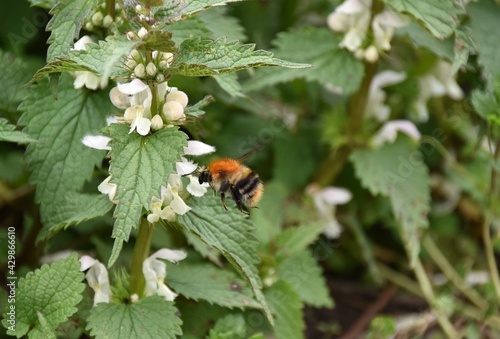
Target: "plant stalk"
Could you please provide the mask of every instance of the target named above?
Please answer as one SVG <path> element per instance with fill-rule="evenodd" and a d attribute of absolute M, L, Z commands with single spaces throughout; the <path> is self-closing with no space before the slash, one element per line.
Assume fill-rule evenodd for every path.
<path fill-rule="evenodd" d="M 136 294 L 140 297 L 142 297 L 144 292 L 145 284 L 145 280 L 142 269 L 144 260 L 149 256 L 150 245 L 154 228 L 153 224 L 149 224 L 145 218 L 142 218 L 139 230 L 134 248 L 130 272 L 130 290 L 131 294 Z"/>
<path fill-rule="evenodd" d="M 106 0 L 105 4 L 105 8 L 108 15 L 109 15 L 114 19 L 116 14 L 115 11 L 115 0 Z"/>
<path fill-rule="evenodd" d="M 430 256 L 439 267 L 445 275 L 461 293 L 480 309 L 484 311 L 489 307 L 488 303 L 473 289 L 466 285 L 464 281 L 449 262 L 431 238 L 428 236 L 423 239 L 423 246 Z"/>

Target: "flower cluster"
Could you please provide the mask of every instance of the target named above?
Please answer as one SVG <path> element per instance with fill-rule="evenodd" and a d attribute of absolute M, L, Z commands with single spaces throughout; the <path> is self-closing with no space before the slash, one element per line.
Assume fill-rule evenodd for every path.
<path fill-rule="evenodd" d="M 153 196 L 151 200 L 151 205 L 150 209 L 151 213 L 147 216 L 147 220 L 151 223 L 154 223 L 160 220 L 175 221 L 178 215 L 183 215 L 191 209 L 184 201 L 181 195 L 185 197 L 185 193 L 180 174 L 170 174 L 168 180 L 167 187 L 161 186 L 160 198 Z M 193 196 L 203 196 L 206 192 L 206 187 L 200 185 L 197 177 L 191 175 L 189 176 L 190 182 L 185 189 Z"/>
<path fill-rule="evenodd" d="M 405 26 L 408 22 L 407 18 L 399 14 L 389 10 L 385 10 L 374 17 L 371 25 L 373 36 L 372 41 L 367 41 L 367 32 L 370 24 L 372 0 L 347 0 L 333 11 L 327 18 L 327 24 L 333 31 L 346 33 L 339 45 L 354 53 L 357 58 L 366 60 L 370 62 L 377 62 L 380 52 L 390 50 L 391 47 L 390 42 L 394 34 L 395 29 Z"/>
<path fill-rule="evenodd" d="M 124 22 L 123 17 L 125 15 L 121 5 L 118 3 L 115 4 L 114 13 L 114 17 L 106 12 L 106 4 L 102 3 L 101 5 L 96 7 L 93 12 L 89 19 L 84 26 L 87 31 L 97 31 L 102 28 L 107 29 L 111 27 L 113 23 L 120 26 Z"/>
<path fill-rule="evenodd" d="M 153 90 L 157 91 L 157 104 L 161 109 L 162 115 L 158 114 L 151 118 L 152 94 L 151 87 L 147 85 L 139 79 L 135 79 L 128 83 L 119 84 L 110 91 L 110 99 L 114 106 L 125 110 L 123 117 L 125 123 L 130 124 L 130 134 L 135 130 L 142 136 L 148 135 L 151 129 L 156 130 L 162 129 L 165 123 L 169 124 L 178 123 L 185 120 L 184 108 L 188 105 L 188 98 L 186 94 L 174 87 L 168 87 L 167 82 L 163 82 L 155 86 Z"/>
<path fill-rule="evenodd" d="M 142 269 L 145 280 L 144 296 L 158 295 L 162 297 L 167 301 L 172 301 L 178 296 L 165 283 L 167 272 L 166 264 L 158 259 L 166 260 L 176 263 L 186 258 L 187 254 L 181 250 L 172 250 L 164 248 L 159 250 L 144 260 Z M 108 271 L 104 265 L 99 261 L 85 255 L 80 258 L 80 271 L 86 271 L 86 278 L 89 285 L 94 291 L 94 306 L 98 303 L 109 303 L 113 295 L 110 286 Z M 131 296 L 132 301 L 137 301 L 137 296 Z"/>

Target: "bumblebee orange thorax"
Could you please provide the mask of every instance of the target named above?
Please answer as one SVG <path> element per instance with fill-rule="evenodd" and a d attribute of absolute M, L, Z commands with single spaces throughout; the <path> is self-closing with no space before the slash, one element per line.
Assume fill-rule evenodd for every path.
<path fill-rule="evenodd" d="M 237 161 L 232 159 L 219 159 L 212 162 L 208 165 L 208 169 L 212 176 L 212 179 L 215 180 L 222 179 L 229 175 L 232 175 L 238 172 L 245 167 Z"/>

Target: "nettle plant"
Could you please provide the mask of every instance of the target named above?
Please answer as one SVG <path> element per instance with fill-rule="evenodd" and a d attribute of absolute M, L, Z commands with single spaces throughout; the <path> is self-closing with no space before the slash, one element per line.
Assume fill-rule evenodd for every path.
<path fill-rule="evenodd" d="M 22 133 L 5 120 L 0 120 L 0 139 L 28 145 L 26 155 L 43 226 L 37 238 L 48 243 L 68 227 L 113 214 L 112 247 L 108 254 L 101 239 L 93 242 L 95 253 L 73 254 L 28 274 L 17 286 L 14 336 L 53 337 L 57 335 L 136 338 L 189 336 L 301 338 L 305 329 L 303 306 L 334 307 L 318 261 L 332 257 L 331 239 L 342 238 L 362 258 L 373 281 L 389 281 L 427 300 L 432 314 L 448 337 L 457 339 L 461 334 L 452 321 L 486 325 L 491 331 L 500 329 L 497 307 L 500 302 L 500 283 L 493 248 L 498 245 L 499 74 L 496 29 L 500 20 L 500 8 L 494 1 L 415 0 L 350 0 L 328 3 L 322 24 L 297 26 L 276 36 L 274 54 L 224 37 L 241 29 L 220 7 L 231 1 L 201 0 L 184 1 L 150 0 L 137 1 L 35 0 L 31 3 L 52 10 L 47 64 L 36 72 L 27 90 L 10 95 L 9 101 L 20 103 Z M 215 148 L 191 137 L 213 97 L 209 96 L 193 104 L 187 88 L 171 86 L 179 77 L 211 77 L 232 99 L 285 82 L 304 80 L 322 95 L 296 106 L 321 109 L 322 124 L 316 128 L 313 142 L 300 134 L 310 117 L 304 112 L 301 127 L 292 113 L 283 124 L 271 130 L 277 137 L 272 181 L 267 183 L 261 205 L 248 219 L 231 201 L 226 212 L 217 198 L 197 181 L 198 156 L 215 152 Z M 436 245 L 447 223 L 455 225 L 453 237 L 459 238 L 455 210 L 479 218 L 486 259 L 473 263 L 491 276 L 487 289 L 471 287 L 461 261 L 469 252 L 450 253 Z M 387 253 L 377 254 L 366 229 L 380 227 L 405 255 L 392 259 L 407 275 L 384 264 Z M 7 94 L 25 77 L 28 68 L 3 53 L 1 79 Z M 381 317 L 372 322 L 372 337 L 389 337 L 397 330 L 393 319 Z M 268 100 L 294 105 L 302 94 L 290 99 L 294 89 L 278 87 L 266 93 Z M 312 152 L 322 142 L 331 148 L 316 165 Z M 250 72 L 241 86 L 234 71 L 263 66 L 274 66 Z M 430 275 L 432 271 L 444 274 L 447 285 L 438 285 Z M 4 327 L 10 327 L 8 312 L 4 312 Z M 305 15 L 302 24 L 316 17 Z M 459 87 L 457 77 L 468 86 Z"/>
<path fill-rule="evenodd" d="M 270 297 L 266 298 L 257 265 L 258 261 L 252 223 L 232 205 L 226 212 L 216 197 L 199 184 L 192 157 L 214 152 L 215 148 L 196 140 L 190 140 L 180 127 L 187 128 L 204 114 L 203 107 L 211 101 L 209 97 L 192 104 L 184 91 L 167 85 L 172 77 L 215 77 L 220 85 L 235 96 L 239 90 L 233 72 L 259 66 L 306 67 L 310 65 L 289 62 L 274 58 L 274 54 L 216 36 L 221 26 L 230 30 L 234 22 L 225 18 L 220 10 L 208 18 L 197 14 L 211 7 L 225 5 L 228 1 L 165 1 L 159 0 L 131 1 L 67 0 L 36 3 L 51 9 L 52 18 L 47 26 L 50 34 L 46 66 L 38 70 L 30 83 L 29 94 L 19 108 L 23 113 L 19 123 L 26 126 L 23 134 L 13 131 L 11 125 L 2 123 L 3 139 L 30 143 L 26 155 L 29 164 L 44 227 L 38 239 L 46 239 L 61 229 L 113 211 L 114 225 L 111 234 L 114 244 L 106 266 L 92 257 L 72 255 L 29 274 L 18 282 L 15 325 L 8 330 L 9 335 L 50 338 L 70 316 L 77 325 L 75 331 L 100 338 L 118 337 L 133 338 L 157 337 L 172 338 L 182 334 L 181 323 L 186 322 L 190 331 L 207 330 L 200 325 L 208 315 L 218 321 L 212 331 L 214 336 L 227 330 L 247 333 L 242 311 L 233 315 L 227 309 L 256 310 L 260 327 L 274 324 L 271 307 L 278 308 L 291 292 L 289 286 L 273 285 Z M 194 250 L 162 248 L 150 254 L 153 232 L 160 227 L 186 238 L 198 253 L 220 265 L 203 263 Z M 179 312 L 174 301 L 179 294 L 187 299 L 203 301 L 220 306 L 215 312 L 203 315 L 196 309 Z M 108 273 L 120 257 L 123 245 L 135 229 L 137 233 L 129 267 Z M 99 173 L 107 172 L 107 178 L 96 188 L 103 194 L 82 192 L 84 185 L 107 158 Z M 93 293 L 93 306 L 90 310 L 82 300 L 85 293 L 84 276 Z M 169 268 L 168 286 L 165 281 L 167 270 L 165 261 L 184 264 Z M 223 264 L 215 251 L 225 257 L 234 270 Z"/>

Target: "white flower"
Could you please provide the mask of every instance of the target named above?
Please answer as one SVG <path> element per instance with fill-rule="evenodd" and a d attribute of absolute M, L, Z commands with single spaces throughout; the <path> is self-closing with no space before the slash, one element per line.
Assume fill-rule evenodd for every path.
<path fill-rule="evenodd" d="M 361 48 L 366 37 L 370 22 L 371 12 L 372 0 L 347 0 L 336 8 L 334 12 L 329 15 L 327 19 L 327 24 L 333 31 L 346 33 L 339 45 L 354 53 L 357 58 L 364 58 L 368 61 L 375 62 L 378 58 L 379 51 L 386 51 L 390 49 L 390 42 L 394 34 L 395 29 L 405 26 L 409 22 L 404 16 L 389 10 L 386 10 L 376 15 L 372 21 L 372 28 L 374 39 L 374 45 L 369 46 L 365 51 Z"/>
<path fill-rule="evenodd" d="M 372 24 L 372 27 L 374 35 L 375 46 L 381 50 L 388 51 L 391 47 L 390 42 L 393 37 L 395 29 L 406 26 L 409 21 L 406 17 L 400 14 L 387 10 L 386 10 L 374 17 Z"/>
<path fill-rule="evenodd" d="M 365 114 L 375 118 L 379 121 L 385 121 L 389 118 L 390 112 L 390 108 L 384 104 L 386 97 L 386 93 L 381 89 L 401 82 L 406 79 L 406 73 L 402 72 L 401 73 L 393 71 L 387 70 L 389 71 L 384 71 L 376 75 L 371 82 L 370 87 L 366 108 Z"/>
<path fill-rule="evenodd" d="M 347 0 L 336 8 L 334 12 L 329 15 L 327 19 L 328 26 L 333 30 L 337 32 L 344 32 L 346 33 L 340 44 L 341 47 L 344 47 L 350 51 L 355 52 L 360 48 L 366 35 L 370 20 L 371 11 L 371 0 Z"/>
<path fill-rule="evenodd" d="M 183 187 L 181 179 L 181 175 L 175 174 L 169 174 L 167 187 L 161 186 L 160 198 L 155 197 L 153 196 L 151 200 L 150 211 L 151 213 L 147 215 L 147 220 L 151 223 L 157 222 L 160 219 L 171 221 L 175 221 L 177 215 L 182 215 L 186 213 L 191 209 L 183 200 L 180 196 L 179 193 L 183 191 Z"/>
<path fill-rule="evenodd" d="M 116 203 L 114 199 L 115 193 L 116 195 L 117 185 L 113 183 L 109 183 L 112 178 L 111 174 L 98 186 L 98 190 L 103 194 L 108 194 L 109 200 L 114 203 Z"/>
<path fill-rule="evenodd" d="M 150 62 L 146 67 L 146 73 L 150 76 L 155 76 L 157 72 L 157 69 L 154 63 Z"/>
<path fill-rule="evenodd" d="M 190 179 L 190 183 L 186 187 L 188 192 L 192 195 L 197 197 L 201 197 L 202 196 L 207 192 L 207 188 L 203 186 L 199 183 L 198 177 L 189 174 L 188 178 Z"/>
<path fill-rule="evenodd" d="M 103 264 L 96 260 L 88 256 L 82 256 L 79 261 L 81 266 L 80 271 L 84 271 L 88 270 L 86 274 L 86 279 L 89 285 L 95 292 L 94 297 L 94 306 L 98 303 L 104 302 L 108 303 L 112 295 L 110 287 L 108 273 L 106 268 Z"/>
<path fill-rule="evenodd" d="M 447 95 L 455 100 L 459 100 L 463 98 L 463 92 L 457 83 L 452 72 L 452 66 L 450 63 L 440 60 L 430 73 L 425 75 L 419 79 L 419 83 L 420 91 L 419 96 L 413 105 L 419 119 L 419 120 L 424 122 L 428 120 L 427 101 L 432 98 Z"/>
<path fill-rule="evenodd" d="M 184 175 L 190 174 L 196 170 L 197 166 L 194 162 L 189 160 L 184 157 L 181 157 L 181 161 L 180 162 L 176 162 L 176 170 L 177 174 Z"/>
<path fill-rule="evenodd" d="M 143 117 L 143 110 L 140 110 L 131 124 L 129 134 L 136 130 L 140 135 L 145 136 L 148 134 L 151 128 L 151 120 L 147 118 Z"/>
<path fill-rule="evenodd" d="M 111 138 L 105 136 L 99 135 L 87 135 L 82 139 L 82 143 L 86 146 L 92 148 L 100 150 L 111 150 L 111 148 L 108 144 L 111 139 Z"/>
<path fill-rule="evenodd" d="M 421 135 L 417 128 L 411 121 L 405 120 L 394 120 L 388 122 L 384 124 L 377 134 L 372 138 L 371 142 L 372 146 L 377 147 L 382 145 L 387 142 L 393 143 L 396 140 L 398 131 L 407 135 L 411 138 L 416 141 L 420 140 Z"/>
<path fill-rule="evenodd" d="M 215 147 L 211 146 L 200 141 L 193 140 L 189 140 L 188 142 L 188 146 L 184 148 L 184 154 L 189 155 L 202 155 L 212 153 L 216 151 Z"/>
<path fill-rule="evenodd" d="M 103 89 L 106 87 L 108 82 L 107 79 L 102 79 L 93 73 L 88 71 L 76 71 L 72 74 L 76 77 L 73 84 L 75 89 L 79 89 L 85 87 L 92 90 L 96 90 L 99 86 Z M 86 49 L 85 45 L 90 43 L 94 43 L 92 39 L 89 36 L 85 35 L 75 43 L 72 50 L 80 51 Z"/>
<path fill-rule="evenodd" d="M 149 88 L 147 84 L 143 83 L 140 79 L 135 79 L 128 83 L 118 83 L 117 87 L 120 92 L 127 95 L 134 95 L 139 93 Z"/>
<path fill-rule="evenodd" d="M 138 35 L 140 39 L 142 39 L 146 36 L 148 32 L 146 28 L 142 27 L 141 27 L 138 32 L 137 35 Z"/>
<path fill-rule="evenodd" d="M 158 260 L 159 259 L 167 260 L 173 263 L 176 263 L 186 258 L 186 252 L 179 250 L 161 249 L 156 252 L 145 260 L 143 263 L 143 272 L 146 283 L 144 292 L 145 296 L 157 295 L 163 297 L 167 301 L 173 301 L 178 295 L 169 289 L 164 280 L 167 274 L 166 264 L 162 261 Z"/>
<path fill-rule="evenodd" d="M 347 204 L 352 198 L 352 194 L 348 190 L 341 188 L 330 186 L 322 189 L 313 184 L 307 187 L 307 193 L 312 197 L 320 218 L 325 226 L 323 232 L 325 236 L 332 239 L 340 236 L 343 227 L 337 220 L 335 216 L 336 205 Z"/>

